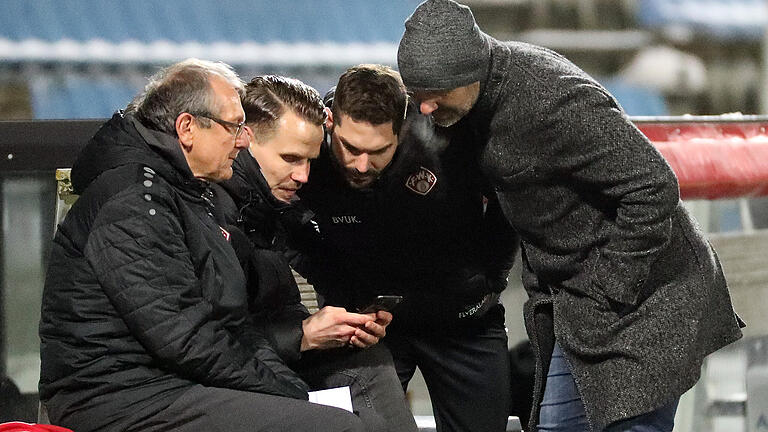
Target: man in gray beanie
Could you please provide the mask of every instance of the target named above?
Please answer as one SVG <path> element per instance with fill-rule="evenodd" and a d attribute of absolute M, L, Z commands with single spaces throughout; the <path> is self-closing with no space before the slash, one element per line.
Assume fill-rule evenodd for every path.
<path fill-rule="evenodd" d="M 431 115 L 437 124 L 470 130 L 478 139 L 479 162 L 487 179 L 493 184 L 507 219 L 522 237 L 523 283 L 530 297 L 525 306 L 525 323 L 536 357 L 536 386 L 529 430 L 606 431 L 671 431 L 679 397 L 698 380 L 703 359 L 712 352 L 740 338 L 743 324 L 734 312 L 723 273 L 715 253 L 680 202 L 677 180 L 668 164 L 648 140 L 629 121 L 615 99 L 593 79 L 562 56 L 547 49 L 519 42 L 500 42 L 479 30 L 469 9 L 450 0 L 430 0 L 421 4 L 407 21 L 397 56 L 401 75 L 424 115 Z"/>

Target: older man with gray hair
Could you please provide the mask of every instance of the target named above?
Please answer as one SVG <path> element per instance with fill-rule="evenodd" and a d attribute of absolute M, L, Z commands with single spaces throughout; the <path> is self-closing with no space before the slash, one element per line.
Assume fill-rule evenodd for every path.
<path fill-rule="evenodd" d="M 249 143 L 244 131 L 245 116 L 240 100 L 245 86 L 228 65 L 192 59 L 167 67 L 151 78 L 143 93 L 131 105 L 127 113 L 117 112 L 93 137 L 72 167 L 73 188 L 80 197 L 56 232 L 45 284 L 40 328 L 42 365 L 39 394 L 53 422 L 80 432 L 99 431 L 364 431 L 360 418 L 341 409 L 308 403 L 307 385 L 287 367 L 268 342 L 262 327 L 248 312 L 246 282 L 222 218 L 213 203 L 218 191 L 213 183 L 232 177 L 232 161 Z"/>

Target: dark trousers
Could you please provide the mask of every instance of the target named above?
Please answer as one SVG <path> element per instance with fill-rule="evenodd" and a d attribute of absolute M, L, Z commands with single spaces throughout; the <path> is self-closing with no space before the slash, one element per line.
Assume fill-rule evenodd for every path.
<path fill-rule="evenodd" d="M 168 431 L 181 432 L 258 432 L 265 431 L 330 432 L 347 431 L 362 432 L 366 430 L 360 418 L 342 409 L 315 404 L 306 401 L 264 394 L 196 385 L 186 392 L 166 409 L 154 416 L 132 427 L 129 431 L 154 432 Z"/>
<path fill-rule="evenodd" d="M 392 353 L 399 378 L 405 390 L 417 366 L 423 375 L 429 391 L 438 432 L 504 432 L 510 405 L 510 375 L 503 307 L 499 305 L 478 321 L 468 321 L 462 325 L 456 325 L 448 331 L 399 331 L 394 334 L 390 333 L 384 340 Z"/>
<path fill-rule="evenodd" d="M 350 385 L 354 414 L 338 408 L 324 406 L 301 400 L 236 390 L 206 387 L 198 385 L 187 391 L 168 408 L 131 428 L 132 431 L 151 432 L 171 431 L 178 432 L 218 431 L 227 432 L 274 432 L 279 431 L 294 432 L 340 432 L 344 431 L 369 432 L 409 432 L 418 430 L 408 407 L 393 365 L 391 357 L 386 347 L 378 345 L 367 349 L 340 349 L 305 353 L 298 365 L 292 365 L 314 390 Z"/>
<path fill-rule="evenodd" d="M 182 395 L 166 409 L 146 420 L 133 426 L 129 431 L 142 432 L 197 432 L 201 431 L 218 432 L 256 432 L 291 431 L 310 432 L 321 431 L 325 432 L 348 431 L 361 432 L 366 431 L 362 421 L 355 415 L 342 409 L 315 404 L 302 400 L 236 390 L 196 385 Z"/>

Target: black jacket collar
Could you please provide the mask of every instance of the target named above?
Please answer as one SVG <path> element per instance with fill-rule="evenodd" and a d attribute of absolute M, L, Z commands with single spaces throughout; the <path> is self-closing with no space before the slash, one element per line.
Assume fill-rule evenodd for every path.
<path fill-rule="evenodd" d="M 227 191 L 234 201 L 238 211 L 237 223 L 251 234 L 259 232 L 264 240 L 272 239 L 281 226 L 288 228 L 305 225 L 313 218 L 314 214 L 297 202 L 289 203 L 281 201 L 274 197 L 256 159 L 247 151 L 241 151 L 233 164 L 233 177 L 220 185 Z"/>
<path fill-rule="evenodd" d="M 132 115 L 119 111 L 101 127 L 79 155 L 72 168 L 72 180 L 75 193 L 79 194 L 102 173 L 108 170 L 129 164 L 139 164 L 149 167 L 177 188 L 198 199 L 209 186 L 207 182 L 194 177 L 183 154 L 177 138 L 162 132 L 146 128 Z"/>

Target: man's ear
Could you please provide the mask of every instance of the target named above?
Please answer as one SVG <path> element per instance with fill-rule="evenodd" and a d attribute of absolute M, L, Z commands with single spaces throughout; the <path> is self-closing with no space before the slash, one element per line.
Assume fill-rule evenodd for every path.
<path fill-rule="evenodd" d="M 324 108 L 326 114 L 326 118 L 325 125 L 327 132 L 331 132 L 333 128 L 333 115 L 331 110 L 328 106 Z"/>
<path fill-rule="evenodd" d="M 255 135 L 253 131 L 248 125 L 244 125 L 243 132 L 246 136 L 248 139 L 249 145 L 252 145 L 254 141 L 255 137 Z"/>
<path fill-rule="evenodd" d="M 195 131 L 197 127 L 196 118 L 192 115 L 186 112 L 181 114 L 176 118 L 175 127 L 179 141 L 184 148 L 188 150 L 191 149 L 194 139 Z"/>

